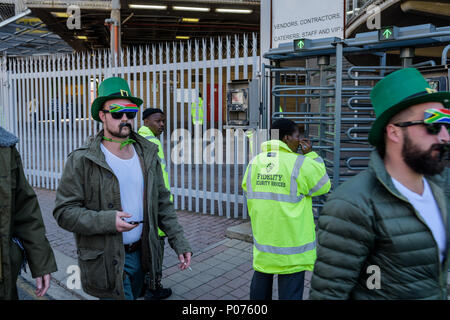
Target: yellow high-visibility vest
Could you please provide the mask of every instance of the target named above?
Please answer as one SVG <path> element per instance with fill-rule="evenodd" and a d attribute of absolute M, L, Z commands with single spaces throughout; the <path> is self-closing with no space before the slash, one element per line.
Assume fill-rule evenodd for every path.
<path fill-rule="evenodd" d="M 194 101 L 191 105 L 191 115 L 192 121 L 194 125 L 198 124 L 202 125 L 204 120 L 203 100 L 200 96 L 198 99 L 198 106 Z"/>
<path fill-rule="evenodd" d="M 261 145 L 262 152 L 256 156 L 250 161 L 242 181 L 242 187 L 245 193 L 253 234 L 253 268 L 257 271 L 270 274 L 289 274 L 307 270 L 312 272 L 316 258 L 316 243 L 314 219 L 312 209 L 312 197 L 324 194 L 330 190 L 331 184 L 322 158 L 315 152 L 310 152 L 306 155 L 302 155 L 292 152 L 286 144 L 279 140 L 270 140 Z"/>
<path fill-rule="evenodd" d="M 253 138 L 254 132 L 253 130 L 249 130 L 245 132 L 246 136 L 249 140 L 249 151 L 252 156 L 253 152 Z"/>

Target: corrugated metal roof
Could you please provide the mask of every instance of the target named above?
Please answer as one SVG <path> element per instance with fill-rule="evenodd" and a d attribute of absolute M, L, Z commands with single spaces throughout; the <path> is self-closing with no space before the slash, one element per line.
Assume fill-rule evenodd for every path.
<path fill-rule="evenodd" d="M 26 5 L 30 8 L 66 8 L 70 5 L 77 5 L 81 8 L 88 9 L 111 9 L 111 0 L 23 0 Z M 259 4 L 261 0 L 196 0 L 197 3 L 225 4 L 235 4 L 244 5 L 248 4 L 252 5 Z M 192 2 L 192 0 L 161 0 L 160 2 L 164 3 L 177 2 Z"/>
<path fill-rule="evenodd" d="M 27 14 L 27 8 L 22 5 L 21 1 L 0 0 L 0 54 L 7 54 L 8 56 L 46 54 L 60 52 L 73 52 L 72 48 L 58 36 L 47 30 L 45 24 L 39 19 Z"/>

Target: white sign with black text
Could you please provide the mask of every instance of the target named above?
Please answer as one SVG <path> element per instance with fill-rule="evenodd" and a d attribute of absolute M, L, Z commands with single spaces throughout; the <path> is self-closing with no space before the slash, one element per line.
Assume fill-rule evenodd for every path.
<path fill-rule="evenodd" d="M 322 0 L 318 1 L 304 0 L 272 0 L 272 48 L 277 48 L 280 43 L 294 42 L 293 40 L 302 38 L 313 39 L 332 37 L 344 38 L 344 0 Z"/>

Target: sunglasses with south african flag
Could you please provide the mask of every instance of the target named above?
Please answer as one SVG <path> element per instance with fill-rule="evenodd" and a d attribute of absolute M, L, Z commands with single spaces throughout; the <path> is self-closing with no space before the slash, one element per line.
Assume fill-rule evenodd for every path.
<path fill-rule="evenodd" d="M 111 105 L 109 110 L 100 110 L 105 113 L 110 113 L 112 117 L 113 118 L 117 120 L 122 119 L 123 115 L 125 114 L 128 120 L 129 119 L 133 119 L 136 117 L 138 110 L 139 112 L 139 107 L 136 105 L 132 103 L 125 103 L 127 104 L 120 103 L 116 103 Z"/>
<path fill-rule="evenodd" d="M 414 125 L 424 125 L 426 129 L 429 134 L 436 135 L 440 132 L 442 127 L 444 126 L 450 134 L 450 109 L 439 109 L 433 108 L 425 110 L 424 115 L 424 120 L 410 121 L 406 122 L 396 123 L 393 125 L 400 127 L 406 127 Z"/>

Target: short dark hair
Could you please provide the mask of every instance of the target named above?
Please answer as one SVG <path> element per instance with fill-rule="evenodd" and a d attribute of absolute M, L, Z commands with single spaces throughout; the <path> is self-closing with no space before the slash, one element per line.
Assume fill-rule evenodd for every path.
<path fill-rule="evenodd" d="M 287 119 L 279 119 L 275 121 L 274 121 L 272 125 L 272 130 L 278 130 L 278 139 L 281 140 L 286 136 L 288 135 L 292 135 L 298 130 L 299 132 L 299 128 L 295 122 L 291 120 Z"/>
<path fill-rule="evenodd" d="M 161 109 L 157 108 L 148 108 L 144 110 L 143 115 L 143 120 L 144 120 L 148 117 L 153 114 L 158 113 L 164 114 L 164 113 Z"/>

